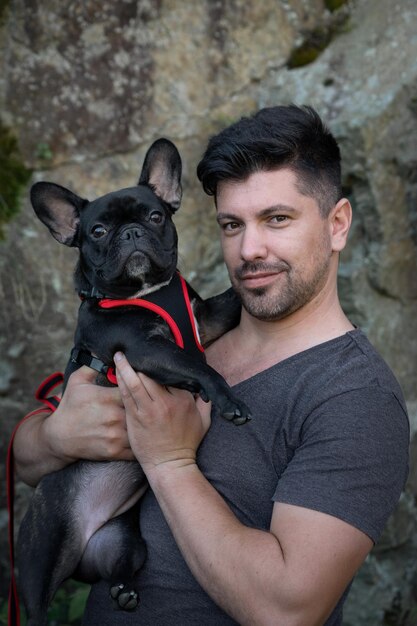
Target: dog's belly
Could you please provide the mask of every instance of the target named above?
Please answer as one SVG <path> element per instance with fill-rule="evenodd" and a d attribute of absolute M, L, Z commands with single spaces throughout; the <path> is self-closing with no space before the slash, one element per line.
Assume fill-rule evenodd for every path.
<path fill-rule="evenodd" d="M 139 464 L 135 462 L 126 461 L 98 462 L 81 461 L 72 466 L 74 473 L 71 483 L 74 487 L 75 495 L 72 514 L 81 533 L 83 545 L 86 545 L 93 534 L 109 520 L 126 511 L 134 505 L 147 488 L 146 478 Z"/>

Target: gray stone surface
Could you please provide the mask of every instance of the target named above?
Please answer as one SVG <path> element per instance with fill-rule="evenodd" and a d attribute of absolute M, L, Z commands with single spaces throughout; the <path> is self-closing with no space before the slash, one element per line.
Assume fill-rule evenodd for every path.
<path fill-rule="evenodd" d="M 362 326 L 396 372 L 406 395 L 412 421 L 412 462 L 408 488 L 382 539 L 360 571 L 346 609 L 345 626 L 417 625 L 416 505 L 417 417 L 416 357 L 417 353 L 417 221 L 416 198 L 417 63 L 416 0 L 351 0 L 333 14 L 325 9 L 323 0 L 203 0 L 191 3 L 186 0 L 124 0 L 117 3 L 106 1 L 10 0 L 0 25 L 0 117 L 16 134 L 25 164 L 34 170 L 33 180 L 47 179 L 60 183 L 89 198 L 119 186 L 129 186 L 136 182 L 145 150 L 153 139 L 164 135 L 176 142 L 184 159 L 184 201 L 176 220 L 180 233 L 181 269 L 205 295 L 219 291 L 228 283 L 222 264 L 211 200 L 202 194 L 194 170 L 208 137 L 228 123 L 262 106 L 291 102 L 312 104 L 323 115 L 340 142 L 344 160 L 344 186 L 356 213 L 349 245 L 343 254 L 340 270 L 340 294 L 351 320 Z M 72 331 L 78 303 L 70 281 L 75 252 L 54 242 L 32 213 L 26 196 L 19 217 L 8 226 L 5 240 L 0 243 L 0 370 L 1 446 L 3 454 L 15 423 L 32 405 L 31 394 L 40 378 L 63 367 L 72 341 Z M 294 69 L 288 68 L 292 53 L 306 41 L 329 42 L 313 63 Z M 1 540 L 0 572 L 6 572 L 5 538 Z M 19 514 L 28 492 L 19 487 Z M 6 528 L 4 510 L 0 516 L 0 529 Z M 5 596 L 5 580 L 0 580 L 0 594 Z"/>

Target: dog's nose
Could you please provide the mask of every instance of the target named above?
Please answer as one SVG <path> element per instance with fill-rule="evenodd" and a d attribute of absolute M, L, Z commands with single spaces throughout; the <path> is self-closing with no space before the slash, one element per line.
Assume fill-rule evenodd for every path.
<path fill-rule="evenodd" d="M 134 226 L 128 228 L 124 230 L 121 236 L 121 239 L 126 240 L 136 239 L 141 237 L 142 236 L 142 232 L 140 228 L 136 226 Z"/>

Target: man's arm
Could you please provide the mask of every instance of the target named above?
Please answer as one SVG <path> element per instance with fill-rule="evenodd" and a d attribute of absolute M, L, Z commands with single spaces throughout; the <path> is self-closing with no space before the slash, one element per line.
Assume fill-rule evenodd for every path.
<path fill-rule="evenodd" d="M 365 534 L 342 521 L 329 515 L 295 506 L 277 503 L 274 507 L 270 532 L 249 528 L 240 523 L 220 496 L 203 476 L 196 465 L 177 467 L 168 464 L 148 473 L 148 479 L 179 547 L 193 574 L 212 599 L 242 625 L 318 626 L 324 623 L 371 548 L 373 543 Z"/>
<path fill-rule="evenodd" d="M 44 475 L 60 469 L 80 458 L 94 460 L 133 460 L 134 456 L 130 448 L 127 436 L 124 407 L 117 388 L 100 387 L 95 384 L 96 372 L 84 366 L 71 375 L 64 395 L 57 410 L 53 413 L 42 413 L 34 415 L 23 422 L 17 430 L 13 445 L 16 472 L 21 480 L 34 487 Z"/>
<path fill-rule="evenodd" d="M 129 440 L 136 457 L 140 461 L 177 543 L 193 574 L 213 600 L 242 625 L 255 625 L 311 626 L 323 624 L 372 546 L 372 540 L 359 530 L 332 516 L 300 507 L 277 503 L 274 508 L 269 532 L 249 528 L 240 523 L 221 497 L 205 478 L 196 464 L 196 451 L 209 425 L 209 412 L 200 401 L 195 402 L 190 393 L 174 389 L 167 390 L 145 376 L 135 374 L 125 359 L 118 357 L 117 361 L 119 384 L 125 405 Z"/>

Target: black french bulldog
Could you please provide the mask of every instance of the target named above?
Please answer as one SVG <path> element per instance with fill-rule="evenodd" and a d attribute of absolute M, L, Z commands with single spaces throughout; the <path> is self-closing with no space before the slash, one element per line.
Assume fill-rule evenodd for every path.
<path fill-rule="evenodd" d="M 65 373 L 65 379 L 84 363 L 98 370 L 101 377 L 109 376 L 115 352 L 121 350 L 135 369 L 144 372 L 162 384 L 187 389 L 212 401 L 217 413 L 239 425 L 250 419 L 249 409 L 233 395 L 223 378 L 205 363 L 199 340 L 206 345 L 237 324 L 241 305 L 231 290 L 204 302 L 177 272 L 177 234 L 171 216 L 179 208 L 181 197 L 181 159 L 176 147 L 167 139 L 159 139 L 147 151 L 138 186 L 110 193 L 91 202 L 54 183 L 38 182 L 31 189 L 31 200 L 36 214 L 60 243 L 79 248 L 79 260 L 75 273 L 75 285 L 82 299 L 75 337 L 75 346 Z M 132 585 L 134 575 L 146 559 L 146 549 L 140 537 L 136 502 L 145 477 L 138 463 L 121 461 L 109 462 L 78 461 L 43 478 L 38 486 L 19 530 L 17 553 L 20 588 L 28 618 L 28 626 L 43 626 L 47 624 L 47 609 L 57 589 L 66 578 L 73 577 L 91 583 L 101 579 L 109 581 L 110 594 L 118 608 L 132 610 L 137 606 L 138 596 Z M 180 307 L 188 320 L 188 326 L 177 322 L 174 315 L 165 308 L 180 299 Z M 198 323 L 199 338 L 193 322 L 190 303 Z M 193 343 L 194 354 L 189 354 L 183 345 Z"/>

